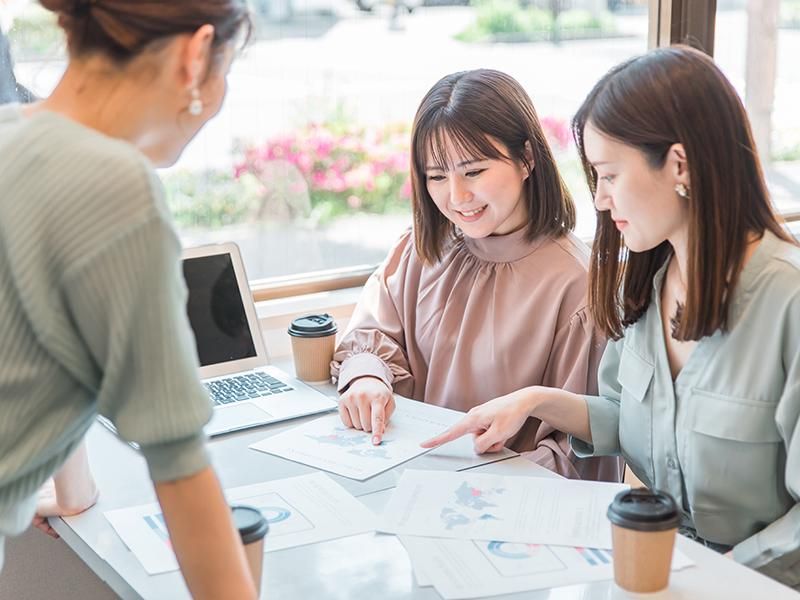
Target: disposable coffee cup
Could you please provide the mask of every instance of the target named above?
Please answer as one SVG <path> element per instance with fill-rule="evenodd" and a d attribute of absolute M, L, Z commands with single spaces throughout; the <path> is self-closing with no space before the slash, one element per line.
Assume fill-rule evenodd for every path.
<path fill-rule="evenodd" d="M 630 592 L 639 593 L 655 592 L 668 587 L 675 537 L 680 519 L 679 511 L 673 498 L 666 492 L 641 488 L 619 493 L 609 507 L 607 514 L 612 526 L 613 561 L 615 581 L 619 587 Z"/>
<path fill-rule="evenodd" d="M 269 529 L 268 521 L 257 508 L 243 505 L 232 505 L 231 509 L 234 523 L 239 532 L 249 567 L 256 589 L 260 594 L 260 588 L 262 576 L 264 545 L 264 539 Z"/>
<path fill-rule="evenodd" d="M 288 330 L 291 339 L 295 370 L 298 378 L 309 383 L 323 383 L 330 382 L 330 365 L 335 349 L 337 326 L 330 314 L 314 314 L 301 317 L 292 321 Z"/>

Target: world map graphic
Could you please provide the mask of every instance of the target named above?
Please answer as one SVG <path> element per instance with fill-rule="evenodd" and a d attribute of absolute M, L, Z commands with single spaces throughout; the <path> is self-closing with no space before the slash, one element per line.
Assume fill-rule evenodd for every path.
<path fill-rule="evenodd" d="M 446 506 L 441 510 L 440 517 L 448 531 L 460 526 L 465 526 L 479 521 L 500 520 L 499 518 L 487 510 L 498 506 L 491 500 L 495 497 L 501 495 L 505 492 L 505 488 L 492 488 L 485 490 L 470 485 L 466 482 L 462 482 L 460 486 L 454 491 L 454 502 L 456 506 Z"/>
<path fill-rule="evenodd" d="M 378 447 L 372 444 L 370 434 L 357 431 L 351 429 L 336 427 L 332 433 L 321 435 L 314 435 L 306 434 L 306 437 L 312 439 L 321 444 L 326 444 L 345 449 L 350 454 L 363 457 L 384 459 L 386 460 L 390 459 L 386 446 L 390 444 L 390 440 L 384 439 Z"/>

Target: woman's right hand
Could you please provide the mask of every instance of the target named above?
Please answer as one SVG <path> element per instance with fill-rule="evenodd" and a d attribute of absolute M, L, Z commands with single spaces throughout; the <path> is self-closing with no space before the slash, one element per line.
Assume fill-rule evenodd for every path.
<path fill-rule="evenodd" d="M 473 408 L 459 421 L 443 433 L 420 444 L 423 448 L 433 448 L 454 440 L 467 434 L 471 433 L 475 436 L 474 445 L 476 454 L 500 451 L 508 440 L 520 430 L 531 413 L 532 388 L 525 388 L 494 399 Z"/>
<path fill-rule="evenodd" d="M 372 443 L 376 445 L 380 444 L 388 421 L 395 409 L 395 402 L 392 390 L 380 379 L 370 376 L 365 376 L 354 380 L 339 400 L 339 414 L 345 426 L 373 433 Z"/>

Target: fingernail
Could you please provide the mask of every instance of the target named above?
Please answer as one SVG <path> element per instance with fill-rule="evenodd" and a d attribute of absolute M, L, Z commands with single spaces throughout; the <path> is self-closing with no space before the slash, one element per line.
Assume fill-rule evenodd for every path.
<path fill-rule="evenodd" d="M 373 436 L 372 441 L 373 445 L 379 445 L 380 443 L 380 438 L 377 436 Z"/>

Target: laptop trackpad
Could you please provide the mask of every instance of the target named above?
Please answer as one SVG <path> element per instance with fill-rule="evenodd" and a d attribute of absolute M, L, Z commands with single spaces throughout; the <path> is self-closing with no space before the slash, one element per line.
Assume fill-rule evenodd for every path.
<path fill-rule="evenodd" d="M 253 425 L 267 422 L 273 419 L 272 415 L 251 403 L 245 403 L 214 410 L 212 418 L 208 425 L 204 428 L 207 435 L 213 435 Z"/>

